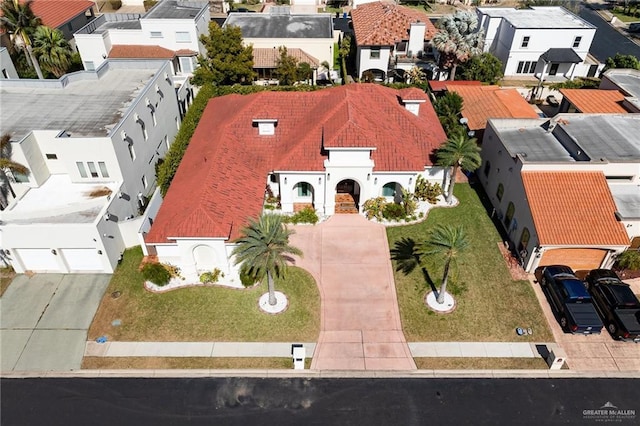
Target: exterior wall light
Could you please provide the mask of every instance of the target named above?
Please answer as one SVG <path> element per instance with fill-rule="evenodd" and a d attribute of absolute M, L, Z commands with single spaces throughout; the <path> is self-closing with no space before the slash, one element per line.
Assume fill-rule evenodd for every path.
<path fill-rule="evenodd" d="M 98 250 L 98 254 L 101 255 L 103 254 L 102 250 Z"/>
<path fill-rule="evenodd" d="M 53 255 L 57 255 L 57 251 L 54 249 L 52 249 L 51 252 Z"/>

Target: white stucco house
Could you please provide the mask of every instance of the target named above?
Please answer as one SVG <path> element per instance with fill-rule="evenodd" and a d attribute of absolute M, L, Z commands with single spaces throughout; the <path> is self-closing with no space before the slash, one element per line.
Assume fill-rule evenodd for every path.
<path fill-rule="evenodd" d="M 415 66 L 425 69 L 433 69 L 436 61 L 436 53 L 431 45 L 430 41 L 437 30 L 431 22 L 428 15 L 424 12 L 391 3 L 377 1 L 358 5 L 351 13 L 352 21 L 357 49 L 356 58 L 356 63 L 358 78 L 362 78 L 364 73 L 368 71 L 374 74 L 375 79 L 381 81 L 399 81 L 404 82 L 404 72 Z"/>
<path fill-rule="evenodd" d="M 6 47 L 0 47 L 0 79 L 18 79 L 19 77 L 16 70 L 8 50 Z"/>
<path fill-rule="evenodd" d="M 595 26 L 561 7 L 532 7 L 525 9 L 478 7 L 477 12 L 480 27 L 486 34 L 484 49 L 499 58 L 503 64 L 503 72 L 506 77 L 522 77 L 531 76 L 544 81 L 558 81 L 571 80 L 576 77 L 596 76 L 604 66 L 588 53 L 596 31 Z"/>
<path fill-rule="evenodd" d="M 30 169 L 29 175 L 13 175 L 11 186 L 5 193 L 8 204 L 0 213 L 0 245 L 4 256 L 19 274 L 26 271 L 67 273 L 86 272 L 112 273 L 126 247 L 139 245 L 138 233 L 143 224 L 141 215 L 155 189 L 155 164 L 163 157 L 176 134 L 181 119 L 170 63 L 166 61 L 143 61 L 109 60 L 93 71 L 82 71 L 66 75 L 58 80 L 0 80 L 0 133 L 11 135 L 12 159 Z"/>
<path fill-rule="evenodd" d="M 263 92 L 246 96 L 232 95 L 211 99 L 159 210 L 147 209 L 147 216 L 153 223 L 149 231 L 143 233 L 145 254 L 181 268 L 183 275 L 197 279 L 198 274 L 218 268 L 225 274 L 224 284 L 240 286 L 237 270 L 230 258 L 234 243 L 249 218 L 256 218 L 262 213 L 267 193 L 278 197 L 284 214 L 310 206 L 322 217 L 345 212 L 360 213 L 365 200 L 382 196 L 392 201 L 402 188 L 413 191 L 418 175 L 443 185 L 445 171 L 433 164 L 433 152 L 447 139 L 426 93 L 415 88 L 396 90 L 372 84 L 353 84 L 313 92 Z"/>
<path fill-rule="evenodd" d="M 208 26 L 211 19 L 208 2 L 200 1 L 162 0 L 144 14 L 129 13 L 125 14 L 111 13 L 100 16 L 76 32 L 74 38 L 86 70 L 94 70 L 109 58 L 150 59 L 170 59 L 174 75 L 191 75 L 197 63 L 195 58 L 200 54 L 206 55 L 206 50 L 199 40 L 200 35 L 208 33 Z M 168 51 L 172 57 L 167 58 Z"/>
<path fill-rule="evenodd" d="M 640 138 L 640 114 L 559 114 L 552 119 L 490 119 L 485 131 L 481 151 L 483 163 L 478 172 L 478 177 L 494 207 L 493 215 L 499 220 L 525 269 L 530 272 L 539 266 L 553 264 L 566 264 L 577 270 L 584 270 L 611 266 L 616 255 L 640 238 Z"/>

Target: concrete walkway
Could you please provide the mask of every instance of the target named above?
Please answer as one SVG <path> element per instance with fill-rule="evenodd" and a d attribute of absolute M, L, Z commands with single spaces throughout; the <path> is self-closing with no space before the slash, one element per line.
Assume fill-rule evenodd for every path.
<path fill-rule="evenodd" d="M 302 249 L 305 257 L 295 263 L 310 272 L 318 282 L 321 298 L 321 330 L 311 369 L 325 370 L 412 370 L 416 367 L 402 332 L 387 238 L 384 226 L 370 222 L 360 215 L 336 215 L 318 226 L 295 226 L 296 234 L 291 237 L 291 244 Z"/>

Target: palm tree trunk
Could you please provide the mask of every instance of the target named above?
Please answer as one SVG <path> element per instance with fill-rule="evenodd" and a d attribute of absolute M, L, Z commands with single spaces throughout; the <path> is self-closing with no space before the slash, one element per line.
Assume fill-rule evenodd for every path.
<path fill-rule="evenodd" d="M 448 279 L 450 264 L 450 259 L 448 259 L 445 264 L 444 272 L 443 277 L 443 281 L 440 289 L 438 293 L 437 301 L 438 305 L 444 303 L 444 298 L 445 296 Z"/>
<path fill-rule="evenodd" d="M 276 305 L 277 302 L 275 294 L 274 281 L 271 272 L 269 272 L 271 271 L 267 272 L 268 285 L 269 299 L 269 304 L 272 306 Z"/>
<path fill-rule="evenodd" d="M 446 198 L 447 203 L 451 203 L 451 199 L 452 201 L 454 187 L 458 170 L 458 166 L 457 164 L 452 167 L 452 173 L 451 173 L 449 185 Z"/>
<path fill-rule="evenodd" d="M 450 71 L 449 80 L 452 81 L 455 79 L 455 76 L 457 68 L 457 63 L 454 62 L 452 66 Z"/>
<path fill-rule="evenodd" d="M 33 53 L 32 48 L 30 44 L 26 44 L 27 53 L 31 60 L 32 64 L 34 67 L 37 75 L 39 79 L 44 79 L 41 69 L 37 60 L 34 54 Z"/>

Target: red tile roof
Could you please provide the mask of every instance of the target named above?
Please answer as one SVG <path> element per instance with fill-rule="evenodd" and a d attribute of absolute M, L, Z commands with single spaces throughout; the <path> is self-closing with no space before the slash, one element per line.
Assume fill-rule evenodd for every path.
<path fill-rule="evenodd" d="M 446 86 L 448 90 L 458 93 L 463 99 L 463 108 L 461 112 L 462 116 L 468 120 L 468 127 L 472 130 L 481 130 L 485 129 L 488 118 L 538 118 L 537 114 L 532 107 L 520 94 L 516 89 L 503 89 L 498 86 L 480 86 L 458 85 L 453 81 Z"/>
<path fill-rule="evenodd" d="M 35 15 L 39 17 L 44 25 L 53 28 L 57 28 L 83 13 L 87 10 L 95 6 L 94 2 L 86 0 L 36 0 L 31 4 L 31 8 Z"/>
<path fill-rule="evenodd" d="M 583 89 L 560 89 L 561 94 L 582 113 L 629 113 L 622 105 L 625 98 L 624 94 L 617 90 Z"/>
<path fill-rule="evenodd" d="M 616 207 L 603 172 L 542 172 L 524 171 L 522 175 L 523 184 L 539 240 L 541 245 L 582 246 L 623 246 L 629 244 L 629 238 L 622 223 L 617 221 L 615 215 Z"/>
<path fill-rule="evenodd" d="M 480 86 L 483 84 L 479 81 L 454 81 L 446 80 L 442 81 L 434 80 L 430 80 L 428 83 L 430 88 L 432 92 L 436 92 L 447 91 L 447 84 L 465 85 L 470 86 Z"/>
<path fill-rule="evenodd" d="M 417 22 L 422 22 L 426 24 L 426 28 L 424 40 L 430 40 L 437 31 L 426 13 L 392 3 L 374 2 L 360 5 L 351 11 L 352 22 L 357 44 L 361 46 L 390 46 L 402 40 L 408 40 L 410 25 Z"/>
<path fill-rule="evenodd" d="M 176 56 L 176 52 L 156 45 L 113 45 L 109 53 L 109 58 L 114 59 L 114 58 L 125 59 L 145 59 L 149 58 L 158 59 L 172 59 Z"/>
<path fill-rule="evenodd" d="M 420 171 L 432 164 L 431 154 L 447 139 L 430 102 L 421 103 L 419 116 L 413 115 L 399 103 L 400 91 L 372 84 L 353 84 L 312 92 L 262 92 L 246 96 L 232 95 L 210 99 L 149 234 L 145 237 L 146 243 L 170 243 L 171 237 L 237 238 L 248 218 L 257 216 L 261 213 L 268 174 L 273 171 L 324 171 L 325 147 L 376 147 L 371 154 L 376 171 Z M 274 136 L 260 136 L 253 124 L 254 119 L 278 119 Z"/>
<path fill-rule="evenodd" d="M 277 68 L 277 62 L 281 57 L 279 50 L 275 48 L 253 48 L 253 68 Z M 287 54 L 297 59 L 299 64 L 305 62 L 315 68 L 319 67 L 319 60 L 305 52 L 304 50 L 297 48 L 287 48 Z"/>

